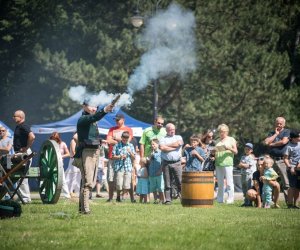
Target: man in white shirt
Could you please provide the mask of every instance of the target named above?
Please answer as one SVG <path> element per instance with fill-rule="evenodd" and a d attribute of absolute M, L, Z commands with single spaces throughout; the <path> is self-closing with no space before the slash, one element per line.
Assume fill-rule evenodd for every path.
<path fill-rule="evenodd" d="M 166 125 L 167 135 L 159 141 L 159 146 L 162 152 L 161 153 L 163 173 L 165 185 L 165 196 L 166 200 L 165 205 L 171 205 L 172 196 L 171 193 L 171 184 L 174 178 L 177 189 L 180 194 L 181 190 L 182 170 L 181 164 L 181 160 L 183 140 L 181 136 L 175 134 L 176 129 L 174 124 L 170 123 Z"/>

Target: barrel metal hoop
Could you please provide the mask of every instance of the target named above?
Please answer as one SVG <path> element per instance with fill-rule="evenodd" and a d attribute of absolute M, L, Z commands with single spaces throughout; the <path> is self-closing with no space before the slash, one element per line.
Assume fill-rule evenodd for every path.
<path fill-rule="evenodd" d="M 213 199 L 200 199 L 202 200 L 198 199 L 197 200 L 195 199 L 182 199 L 181 203 L 184 205 L 213 205 Z"/>
<path fill-rule="evenodd" d="M 213 177 L 208 176 L 208 177 L 201 176 L 197 177 L 193 176 L 194 177 L 183 176 L 182 179 L 182 183 L 197 183 L 201 184 L 206 183 L 204 184 L 209 183 L 214 183 L 214 181 Z"/>

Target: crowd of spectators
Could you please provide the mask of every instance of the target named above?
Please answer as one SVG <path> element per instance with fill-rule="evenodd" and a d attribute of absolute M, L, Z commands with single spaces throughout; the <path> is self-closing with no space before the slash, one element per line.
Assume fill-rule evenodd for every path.
<path fill-rule="evenodd" d="M 108 193 L 108 202 L 112 202 L 115 190 L 117 193 L 116 202 L 123 202 L 128 194 L 132 203 L 136 202 L 135 197 L 139 196 L 140 203 L 149 203 L 152 195 L 155 204 L 171 205 L 174 198 L 180 198 L 183 171 L 190 172 L 214 171 L 216 182 L 216 202 L 220 203 L 233 204 L 235 201 L 233 176 L 234 160 L 238 153 L 237 142 L 229 133 L 229 127 L 225 124 L 220 124 L 216 130 L 208 130 L 203 134 L 191 136 L 189 144 L 184 145 L 183 138 L 177 134 L 175 125 L 171 123 L 165 125 L 163 116 L 158 116 L 152 126 L 144 130 L 138 143 L 130 128 L 125 125 L 125 117 L 118 113 L 115 117 L 116 126 L 111 128 L 106 138 L 101 140 L 99 144 L 90 144 L 89 151 L 96 150 L 97 156 L 94 162 L 95 166 L 85 181 L 82 180 L 83 166 L 73 166 L 74 157 L 82 149 L 77 133 L 73 136 L 70 146 L 70 151 L 57 132 L 53 133 L 50 138 L 58 143 L 61 155 L 60 161 L 70 156 L 70 162 L 63 179 L 63 194 L 65 198 L 78 197 L 82 192 L 89 191 L 96 187 L 96 198 L 102 198 L 101 188 L 105 188 Z M 279 208 L 279 195 L 281 190 L 284 194 L 285 201 L 288 208 L 298 208 L 300 184 L 300 131 L 285 128 L 286 122 L 283 117 L 276 117 L 274 129 L 266 136 L 264 143 L 268 148 L 268 154 L 258 156 L 254 155 L 255 144 L 248 142 L 244 145 L 244 151 L 237 166 L 241 173 L 241 181 L 244 198 L 242 207 L 250 207 Z M 25 113 L 19 110 L 14 113 L 14 119 L 17 123 L 14 140 L 7 139 L 5 127 L 0 127 L 0 155 L 7 154 L 13 147 L 16 152 L 30 152 L 30 147 L 34 140 L 34 135 L 25 123 Z M 20 187 L 22 196 L 27 203 L 31 201 L 28 184 L 24 182 Z M 90 213 L 86 195 L 81 198 L 80 212 Z M 97 114 L 96 108 L 91 114 L 88 104 L 85 104 L 86 121 Z M 101 118 L 106 112 L 101 110 Z"/>

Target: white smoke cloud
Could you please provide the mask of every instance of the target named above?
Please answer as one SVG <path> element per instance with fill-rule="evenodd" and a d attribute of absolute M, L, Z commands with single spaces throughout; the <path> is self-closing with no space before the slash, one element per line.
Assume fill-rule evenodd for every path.
<path fill-rule="evenodd" d="M 195 36 L 194 38 L 195 18 L 192 12 L 182 9 L 178 4 L 171 4 L 167 10 L 163 11 L 158 11 L 156 15 L 151 18 L 147 24 L 142 36 L 141 42 L 146 47 L 146 53 L 141 57 L 140 64 L 134 71 L 134 73 L 130 76 L 127 88 L 128 93 L 123 93 L 115 106 L 130 106 L 133 101 L 132 96 L 136 91 L 144 89 L 151 81 L 171 74 L 175 74 L 183 79 L 187 73 L 192 72 L 196 67 Z M 88 93 L 85 86 L 79 86 L 75 87 L 71 87 L 68 94 L 71 99 L 81 104 L 86 100 L 92 105 L 97 106 L 106 105 L 112 101 L 118 94 L 110 94 L 103 90 L 96 94 Z"/>
<path fill-rule="evenodd" d="M 71 99 L 76 102 L 81 104 L 85 101 L 88 101 L 89 104 L 93 106 L 99 106 L 106 105 L 112 102 L 112 100 L 119 94 L 112 94 L 102 90 L 97 94 L 88 93 L 86 89 L 86 87 L 79 85 L 80 86 L 72 87 L 70 88 L 68 94 Z M 128 94 L 127 93 L 123 93 L 118 101 L 115 106 L 120 106 L 118 107 L 125 106 L 130 106 L 133 101 L 132 97 Z"/>
<path fill-rule="evenodd" d="M 140 64 L 134 71 L 134 73 L 130 76 L 128 84 L 128 91 L 131 95 L 135 92 L 143 89 L 153 80 L 172 74 L 176 74 L 183 79 L 187 73 L 191 72 L 196 69 L 196 63 L 195 40 L 194 32 L 195 24 L 195 18 L 192 12 L 182 9 L 178 4 L 171 4 L 167 10 L 159 12 L 149 20 L 144 31 L 141 39 L 146 48 L 147 52 L 141 57 Z"/>

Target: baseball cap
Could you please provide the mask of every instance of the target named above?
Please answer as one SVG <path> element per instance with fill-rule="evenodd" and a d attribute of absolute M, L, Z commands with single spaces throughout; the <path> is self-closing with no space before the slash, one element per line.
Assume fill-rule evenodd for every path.
<path fill-rule="evenodd" d="M 86 99 L 85 99 L 82 104 L 83 105 L 87 105 L 88 106 L 89 105 L 89 101 Z"/>
<path fill-rule="evenodd" d="M 94 104 L 96 103 L 94 103 L 89 99 L 84 99 L 83 103 L 82 104 L 82 105 L 95 107 L 98 106 Z"/>
<path fill-rule="evenodd" d="M 253 144 L 251 143 L 246 143 L 245 146 L 246 147 L 253 149 Z"/>
<path fill-rule="evenodd" d="M 294 130 L 290 131 L 290 138 L 299 138 L 299 131 L 297 130 Z"/>
<path fill-rule="evenodd" d="M 125 118 L 123 114 L 115 114 L 117 115 L 113 118 L 116 120 L 126 119 Z"/>

